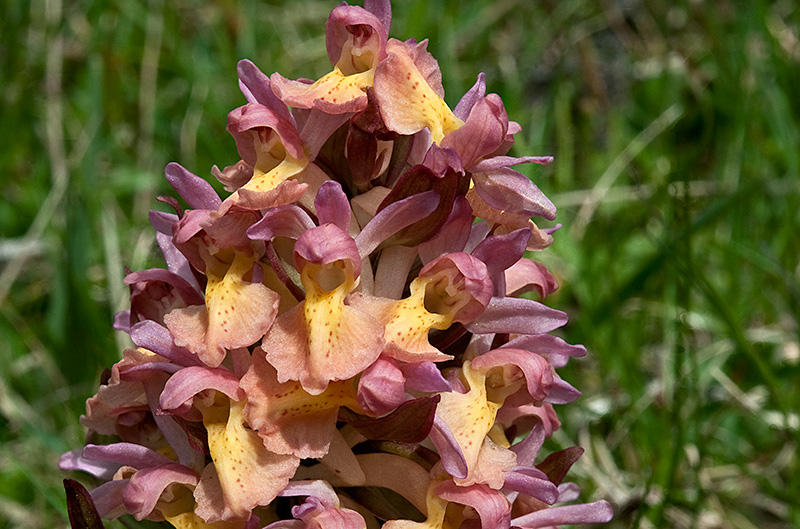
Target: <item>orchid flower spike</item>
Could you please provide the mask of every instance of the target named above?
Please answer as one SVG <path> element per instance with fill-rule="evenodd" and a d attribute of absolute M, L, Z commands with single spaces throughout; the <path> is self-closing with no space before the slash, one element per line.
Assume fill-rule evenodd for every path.
<path fill-rule="evenodd" d="M 228 114 L 227 129 L 236 147 L 231 164 L 210 169 L 226 192 L 222 197 L 209 182 L 173 161 L 164 174 L 179 197 L 158 197 L 168 209 L 149 212 L 165 267 L 126 272 L 131 306 L 114 317 L 114 327 L 129 334 L 132 343 L 86 403 L 87 445 L 62 455 L 60 468 L 90 474 L 98 484 L 91 492 L 69 493 L 71 519 L 115 519 L 125 515 L 182 529 L 473 529 L 550 528 L 561 524 L 604 523 L 614 515 L 608 501 L 577 502 L 578 486 L 564 479 L 583 451 L 574 446 L 540 458 L 541 446 L 561 425 L 557 409 L 581 396 L 558 372 L 570 359 L 585 356 L 587 350 L 550 333 L 568 324 L 566 314 L 547 305 L 559 282 L 542 263 L 529 259 L 525 251 L 546 249 L 555 239 L 558 225 L 539 228 L 533 221 L 553 222 L 557 209 L 536 183 L 512 168 L 523 163 L 548 164 L 552 156 L 510 156 L 520 125 L 510 120 L 500 95 L 488 93 L 483 73 L 452 110 L 445 102 L 441 68 L 423 40 L 390 38 L 392 14 L 389 0 L 365 0 L 363 7 L 341 3 L 332 10 L 325 27 L 325 48 L 333 69 L 315 81 L 266 74 L 246 58 L 236 65 L 243 103 Z"/>

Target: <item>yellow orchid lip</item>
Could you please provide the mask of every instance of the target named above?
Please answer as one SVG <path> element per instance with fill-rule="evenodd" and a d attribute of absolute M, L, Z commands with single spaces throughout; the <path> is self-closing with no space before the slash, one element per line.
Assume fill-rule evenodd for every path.
<path fill-rule="evenodd" d="M 354 382 L 349 380 L 330 383 L 322 393 L 312 396 L 296 381 L 279 382 L 276 369 L 266 361 L 266 356 L 255 355 L 251 366 L 241 380 L 241 384 L 248 396 L 245 412 L 249 424 L 258 434 L 267 448 L 277 453 L 295 455 L 302 458 L 319 458 L 327 453 L 336 421 L 337 411 L 341 405 L 359 411 Z"/>
<path fill-rule="evenodd" d="M 202 361 L 210 366 L 215 367 L 221 364 L 228 350 L 249 346 L 255 343 L 267 332 L 276 317 L 280 300 L 278 294 L 259 282 L 248 281 L 254 268 L 262 266 L 252 253 L 227 248 L 215 256 L 205 255 L 207 263 L 207 281 L 205 295 L 205 306 L 192 306 L 173 310 L 164 317 L 167 326 L 178 344 L 186 347 L 199 356 Z"/>
<path fill-rule="evenodd" d="M 288 483 L 299 463 L 299 458 L 292 455 L 281 455 L 267 450 L 258 434 L 248 427 L 244 418 L 245 401 L 232 401 L 218 393 L 211 406 L 202 406 L 203 422 L 208 433 L 208 444 L 212 462 L 204 471 L 200 486 L 207 485 L 211 490 L 203 492 L 213 494 L 218 486 L 225 504 L 226 516 L 234 519 L 247 520 L 255 506 L 268 504 Z"/>
<path fill-rule="evenodd" d="M 390 38 L 387 48 L 388 59 L 380 62 L 376 70 L 374 85 L 375 94 L 380 105 L 382 115 L 388 129 L 408 136 L 426 128 L 430 131 L 432 141 L 438 145 L 446 134 L 462 126 L 464 122 L 454 115 L 441 96 L 432 88 L 415 63 L 414 57 L 429 53 L 424 49 L 425 43 L 414 46 Z"/>

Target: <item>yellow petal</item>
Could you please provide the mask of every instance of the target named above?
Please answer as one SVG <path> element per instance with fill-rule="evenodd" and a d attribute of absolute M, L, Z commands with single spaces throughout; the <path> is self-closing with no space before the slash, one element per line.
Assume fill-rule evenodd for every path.
<path fill-rule="evenodd" d="M 278 371 L 280 381 L 299 380 L 305 390 L 312 394 L 318 395 L 324 391 L 330 381 L 349 379 L 361 372 L 378 358 L 384 345 L 382 325 L 374 318 L 358 309 L 344 304 L 344 299 L 357 285 L 352 271 L 346 267 L 339 269 L 337 262 L 325 266 L 309 263 L 304 266 L 300 279 L 306 289 L 306 298 L 302 305 L 302 316 L 295 311 L 290 311 L 277 320 L 262 344 L 268 360 Z M 304 324 L 296 324 L 301 317 Z"/>
<path fill-rule="evenodd" d="M 279 184 L 302 171 L 309 163 L 308 159 L 304 158 L 299 160 L 294 158 L 287 153 L 285 158 L 276 165 L 266 171 L 262 171 L 258 164 L 254 169 L 254 175 L 241 189 L 260 193 L 267 192 L 277 188 Z"/>
<path fill-rule="evenodd" d="M 201 355 L 202 360 L 213 367 L 219 365 L 225 354 L 225 350 L 252 345 L 264 335 L 272 324 L 277 313 L 279 298 L 277 294 L 262 284 L 245 281 L 245 277 L 251 273 L 256 258 L 242 252 L 236 251 L 232 262 L 222 276 L 218 275 L 219 271 L 212 266 L 207 267 L 208 280 L 205 293 L 207 321 L 207 329 L 205 339 L 205 359 Z"/>
<path fill-rule="evenodd" d="M 384 120 L 389 129 L 404 135 L 414 134 L 426 127 L 430 130 L 433 142 L 439 143 L 447 133 L 462 126 L 463 122 L 455 116 L 445 102 L 428 84 L 409 54 L 407 44 L 391 39 L 387 47 L 388 57 L 379 64 L 375 77 L 374 86 Z"/>
<path fill-rule="evenodd" d="M 245 402 L 231 402 L 225 397 L 217 394 L 213 406 L 201 407 L 204 425 L 208 433 L 208 444 L 215 471 L 221 488 L 226 510 L 231 518 L 248 519 L 252 509 L 259 505 L 268 505 L 285 486 L 293 475 L 299 463 L 299 458 L 289 455 L 279 455 L 266 450 L 258 434 L 245 426 L 243 413 Z"/>
<path fill-rule="evenodd" d="M 441 393 L 441 400 L 437 408 L 437 413 L 444 421 L 451 430 L 465 458 L 471 475 L 476 468 L 480 452 L 486 437 L 494 425 L 496 414 L 502 403 L 493 402 L 488 400 L 485 380 L 485 374 L 470 369 L 468 361 L 462 368 L 463 376 L 470 390 L 463 394 L 456 391 Z"/>
<path fill-rule="evenodd" d="M 353 297 L 352 304 L 371 314 L 384 324 L 384 338 L 389 346 L 385 353 L 402 361 L 410 362 L 429 361 L 443 361 L 453 357 L 443 353 L 431 345 L 428 340 L 428 334 L 431 329 L 447 329 L 453 321 L 452 315 L 427 311 L 425 304 L 426 287 L 431 278 L 417 278 L 410 285 L 411 296 L 398 301 L 362 296 Z"/>
<path fill-rule="evenodd" d="M 335 114 L 363 110 L 367 104 L 366 89 L 373 85 L 374 69 L 347 75 L 337 65 L 332 71 L 310 85 L 295 81 L 287 80 L 276 74 L 271 77 L 272 86 L 279 98 L 289 105 L 298 108 L 317 108 L 328 113 Z"/>
<path fill-rule="evenodd" d="M 327 453 L 335 425 L 337 412 L 341 405 L 360 411 L 357 402 L 355 382 L 349 380 L 330 383 L 321 395 L 312 395 L 305 391 L 298 381 L 278 382 L 275 369 L 262 355 L 254 354 L 252 364 L 240 382 L 248 398 L 248 403 L 245 411 L 248 422 L 262 439 L 265 447 L 271 451 L 283 454 L 292 454 L 302 458 L 321 458 Z"/>

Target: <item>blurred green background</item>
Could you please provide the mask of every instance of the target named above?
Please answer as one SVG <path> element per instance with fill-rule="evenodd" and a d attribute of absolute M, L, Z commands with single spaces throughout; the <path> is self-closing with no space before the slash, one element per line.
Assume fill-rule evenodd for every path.
<path fill-rule="evenodd" d="M 579 443 L 587 451 L 571 473 L 587 500 L 607 498 L 618 513 L 610 528 L 800 528 L 800 423 L 800 266 L 800 14 L 796 2 L 666 0 L 414 0 L 395 2 L 392 36 L 426 38 L 441 67 L 448 101 L 452 106 L 483 70 L 490 90 L 503 96 L 510 116 L 523 125 L 514 154 L 554 154 L 557 161 L 549 167 L 522 167 L 559 207 L 560 229 L 554 246 L 536 257 L 549 265 L 563 286 L 549 301 L 572 315 L 563 335 L 572 343 L 585 343 L 591 355 L 573 362 L 562 374 L 585 394 L 578 402 L 558 409 L 564 428 L 545 445 L 548 451 Z M 234 143 L 224 130 L 227 112 L 245 101 L 237 89 L 236 61 L 248 57 L 268 73 L 316 78 L 329 70 L 324 44 L 324 21 L 336 2 L 188 1 L 3 0 L 0 21 L 0 85 L 2 89 L 0 171 L 0 527 L 50 528 L 67 526 L 57 455 L 82 445 L 84 433 L 77 420 L 102 371 L 117 359 L 126 339 L 111 331 L 112 314 L 125 306 L 124 265 L 134 270 L 161 265 L 146 216 L 157 195 L 172 193 L 161 175 L 166 162 L 178 161 L 198 175 L 238 161 Z"/>

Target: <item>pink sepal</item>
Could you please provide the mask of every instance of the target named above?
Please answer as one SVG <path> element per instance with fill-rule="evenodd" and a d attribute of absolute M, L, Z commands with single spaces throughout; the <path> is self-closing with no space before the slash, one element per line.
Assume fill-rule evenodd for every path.
<path fill-rule="evenodd" d="M 129 483 L 123 492 L 123 501 L 128 512 L 133 515 L 135 519 L 140 521 L 150 515 L 156 507 L 158 502 L 169 486 L 175 484 L 181 484 L 192 488 L 197 485 L 199 478 L 197 473 L 181 465 L 173 462 L 140 470 L 131 476 Z"/>
<path fill-rule="evenodd" d="M 434 419 L 434 423 L 430 433 L 430 438 L 440 455 L 442 464 L 447 473 L 458 479 L 463 479 L 467 477 L 469 471 L 466 460 L 460 446 L 456 440 L 451 430 L 440 416 L 436 415 Z"/>
<path fill-rule="evenodd" d="M 171 377 L 167 382 L 161 395 L 159 402 L 160 408 L 164 410 L 172 410 L 177 408 L 200 392 L 210 389 L 218 391 L 224 394 L 234 401 L 242 401 L 245 394 L 239 386 L 239 379 L 230 371 L 224 368 L 213 368 L 202 366 L 193 366 L 182 369 Z"/>
<path fill-rule="evenodd" d="M 351 218 L 351 211 L 350 204 L 347 197 L 342 189 L 341 184 L 332 180 L 323 183 L 318 191 L 314 201 L 314 205 L 320 226 L 327 223 L 333 224 L 345 232 L 349 230 Z"/>
<path fill-rule="evenodd" d="M 81 454 L 81 458 L 91 461 L 105 461 L 117 463 L 121 466 L 128 466 L 138 469 L 142 469 L 172 463 L 173 461 L 161 454 L 149 448 L 133 443 L 120 442 L 107 445 L 98 445 L 90 444 L 85 447 Z"/>
<path fill-rule="evenodd" d="M 114 519 L 127 513 L 123 498 L 123 493 L 128 485 L 130 479 L 120 479 L 111 481 L 104 483 L 93 489 L 90 493 L 96 509 L 101 518 L 110 519 Z"/>
<path fill-rule="evenodd" d="M 331 64 L 336 65 L 340 60 L 344 46 L 349 41 L 353 41 L 354 45 L 359 47 L 375 35 L 378 46 L 377 60 L 382 60 L 386 55 L 385 47 L 388 37 L 388 29 L 376 15 L 359 6 L 349 6 L 345 4 L 341 4 L 333 9 L 326 23 L 326 48 Z M 383 13 L 377 13 L 385 19 L 385 9 Z"/>
<path fill-rule="evenodd" d="M 534 401 L 542 401 L 547 398 L 554 383 L 554 377 L 552 368 L 547 360 L 542 356 L 520 349 L 502 348 L 492 350 L 475 358 L 471 364 L 471 368 L 486 372 L 494 367 L 504 367 L 503 376 L 507 385 L 513 383 L 518 377 L 518 372 L 514 367 L 518 368 L 524 376 L 528 393 Z"/>
<path fill-rule="evenodd" d="M 433 213 L 440 204 L 440 194 L 434 190 L 427 190 L 401 199 L 389 204 L 378 212 L 367 224 L 355 239 L 360 255 L 366 257 L 385 240 L 393 235 Z"/>
<path fill-rule="evenodd" d="M 513 527 L 519 527 L 525 529 L 535 529 L 548 528 L 564 524 L 608 523 L 613 517 L 613 511 L 610 504 L 604 500 L 591 503 L 551 507 L 533 512 L 516 518 L 511 521 Z"/>
<path fill-rule="evenodd" d="M 479 318 L 467 326 L 468 331 L 479 334 L 498 333 L 540 334 L 549 332 L 562 326 L 567 323 L 567 316 L 564 312 L 552 309 L 540 303 L 523 298 L 508 298 L 494 297 Z"/>
<path fill-rule="evenodd" d="M 503 494 L 490 488 L 484 484 L 476 484 L 465 487 L 459 487 L 452 481 L 448 480 L 437 486 L 435 492 L 439 497 L 449 502 L 453 502 L 472 507 L 479 515 L 482 529 L 498 529 L 509 528 L 510 520 L 511 506 Z"/>
<path fill-rule="evenodd" d="M 239 78 L 239 86 L 249 103 L 257 103 L 267 107 L 279 116 L 294 125 L 295 121 L 285 104 L 278 99 L 273 92 L 270 83 L 269 77 L 262 72 L 256 65 L 249 60 L 243 59 L 238 62 L 237 66 L 237 70 Z"/>
<path fill-rule="evenodd" d="M 485 96 L 486 86 L 486 78 L 485 73 L 482 72 L 478 74 L 476 82 L 464 95 L 453 110 L 454 115 L 463 121 L 466 121 L 474 105 Z"/>
<path fill-rule="evenodd" d="M 505 270 L 506 296 L 518 295 L 526 292 L 535 291 L 539 294 L 541 300 L 558 289 L 558 285 L 557 281 L 544 264 L 526 258 L 522 258 L 509 268 Z"/>
<path fill-rule="evenodd" d="M 184 199 L 191 208 L 196 209 L 206 209 L 210 210 L 215 209 L 221 204 L 221 200 L 210 184 L 205 180 L 195 175 L 184 168 L 179 164 L 175 162 L 170 162 L 165 169 L 165 174 L 166 178 L 171 185 Z"/>
<path fill-rule="evenodd" d="M 487 172 L 473 173 L 473 181 L 477 192 L 488 205 L 498 210 L 505 212 L 522 214 L 528 217 L 535 216 L 540 216 L 548 220 L 554 220 L 556 216 L 556 207 L 529 178 L 516 171 L 506 167 Z"/>
<path fill-rule="evenodd" d="M 261 220 L 255 223 L 247 229 L 247 236 L 253 240 L 261 240 L 268 241 L 278 237 L 287 237 L 296 240 L 306 231 L 314 227 L 315 225 L 311 218 L 303 209 L 296 205 L 291 204 L 271 208 L 265 212 Z"/>
<path fill-rule="evenodd" d="M 389 413 L 402 404 L 405 396 L 404 386 L 405 378 L 402 372 L 397 366 L 397 362 L 387 357 L 381 356 L 363 372 L 359 380 L 357 396 L 359 406 L 369 414 L 377 417 Z"/>
<path fill-rule="evenodd" d="M 296 159 L 301 159 L 305 156 L 301 139 L 293 123 L 278 114 L 268 107 L 258 103 L 248 103 L 229 112 L 227 129 L 234 138 L 240 156 L 248 164 L 255 167 L 258 159 L 254 144 L 254 134 L 259 134 L 265 129 L 274 131 L 278 136 L 282 145 L 291 156 Z"/>

